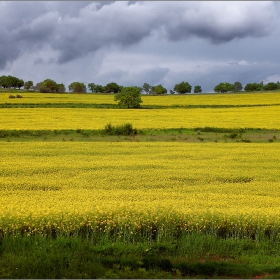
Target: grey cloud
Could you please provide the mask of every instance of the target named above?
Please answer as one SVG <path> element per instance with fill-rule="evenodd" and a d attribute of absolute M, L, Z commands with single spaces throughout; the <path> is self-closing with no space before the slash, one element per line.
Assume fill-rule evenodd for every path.
<path fill-rule="evenodd" d="M 126 47 L 134 45 L 151 36 L 157 36 L 173 41 L 182 41 L 194 36 L 209 40 L 213 43 L 223 43 L 238 38 L 256 37 L 265 36 L 272 32 L 277 20 L 279 9 L 278 3 L 270 2 L 214 2 L 210 1 L 200 2 L 178 2 L 172 1 L 164 2 L 125 2 L 121 1 L 111 2 L 83 2 L 79 1 L 73 2 L 44 2 L 33 2 L 1 2 L 0 21 L 0 50 L 2 50 L 0 57 L 0 69 L 5 67 L 6 63 L 14 60 L 24 52 L 31 52 L 47 45 L 59 53 L 57 63 L 64 63 L 84 57 L 101 49 L 116 46 Z M 52 60 L 57 59 L 51 56 Z"/>
<path fill-rule="evenodd" d="M 122 82 L 128 85 L 133 85 L 142 86 L 145 82 L 153 86 L 160 84 L 164 85 L 165 84 L 165 79 L 168 75 L 170 73 L 170 69 L 169 68 L 157 67 L 153 67 L 155 68 L 145 69 L 141 71 L 136 74 L 133 72 L 129 73 L 124 77 L 123 78 Z"/>
<path fill-rule="evenodd" d="M 221 43 L 230 41 L 236 38 L 255 37 L 259 37 L 267 35 L 276 27 L 276 18 L 278 14 L 275 7 L 279 5 L 271 2 L 247 2 L 243 1 L 237 2 L 216 2 L 206 1 L 202 2 L 198 1 L 195 6 L 190 2 L 186 2 L 183 8 L 179 9 L 170 9 L 172 21 L 170 24 L 165 25 L 167 36 L 170 40 L 176 41 L 186 39 L 192 36 L 195 36 L 210 40 L 213 43 Z"/>
<path fill-rule="evenodd" d="M 82 9 L 80 11 L 79 17 L 75 18 L 68 17 L 63 20 L 56 30 L 56 33 L 60 35 L 50 43 L 53 48 L 62 52 L 58 62 L 63 63 L 88 54 L 98 49 L 112 45 L 130 46 L 155 33 L 174 41 L 185 40 L 192 36 L 195 36 L 207 39 L 214 43 L 221 43 L 230 41 L 235 38 L 239 38 L 265 36 L 271 32 L 275 22 L 276 12 L 274 8 L 274 3 L 248 3 L 235 2 L 214 4 L 210 2 L 200 2 L 196 3 L 192 2 L 138 2 L 134 3 L 116 2 L 98 9 L 96 3 L 90 4 Z M 224 11 L 229 4 L 232 7 Z M 219 16 L 221 12 L 224 16 Z"/>

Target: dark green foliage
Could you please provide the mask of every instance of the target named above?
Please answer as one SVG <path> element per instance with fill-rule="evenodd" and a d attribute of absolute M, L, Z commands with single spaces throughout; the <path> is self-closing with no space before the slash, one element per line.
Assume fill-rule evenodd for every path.
<path fill-rule="evenodd" d="M 194 129 L 194 131 L 209 132 L 226 133 L 244 133 L 246 130 L 242 128 L 238 129 L 223 128 L 211 127 L 205 126 L 207 127 L 198 127 Z"/>
<path fill-rule="evenodd" d="M 122 108 L 132 108 L 137 109 L 135 108 L 140 108 L 140 103 L 142 103 L 141 94 L 140 90 L 138 88 L 134 87 L 123 87 L 121 91 L 114 96 L 114 100 L 117 101 L 119 101 L 118 106 Z"/>
<path fill-rule="evenodd" d="M 252 141 L 248 139 L 242 139 L 241 142 L 247 143 L 251 143 Z"/>
<path fill-rule="evenodd" d="M 244 88 L 245 91 L 250 92 L 257 91 L 261 91 L 263 88 L 263 83 L 261 82 L 262 83 L 257 84 L 259 83 L 248 83 Z"/>
<path fill-rule="evenodd" d="M 89 83 L 88 85 L 88 89 L 93 93 L 102 93 L 104 89 L 102 85 L 97 85 L 93 83 Z"/>
<path fill-rule="evenodd" d="M 32 86 L 33 88 L 33 81 L 27 81 L 24 83 L 24 87 L 26 90 L 30 90 L 31 88 Z"/>
<path fill-rule="evenodd" d="M 60 93 L 64 93 L 66 90 L 64 84 L 60 83 L 62 84 L 57 84 L 56 87 L 56 92 Z"/>
<path fill-rule="evenodd" d="M 41 236 L 20 237 L 4 236 L 0 234 L 0 279 L 21 279 L 25 278 L 34 279 L 59 279 L 63 278 L 72 279 L 91 279 L 100 278 L 114 279 L 118 278 L 127 279 L 131 278 L 136 279 L 196 278 L 257 278 L 261 275 L 274 276 L 280 274 L 279 259 L 279 243 L 267 241 L 254 242 L 246 239 L 222 239 L 201 234 L 187 235 L 176 240 L 170 239 L 163 242 L 143 242 L 134 244 L 120 241 L 116 242 L 99 239 L 97 243 L 90 239 L 84 238 L 75 238 L 58 236 L 57 238 L 48 238 Z"/>
<path fill-rule="evenodd" d="M 134 129 L 132 125 L 133 124 L 128 123 L 123 125 L 112 126 L 110 123 L 106 125 L 104 130 L 104 134 L 113 135 L 123 135 L 127 136 L 136 135 L 137 133 L 137 129 Z"/>
<path fill-rule="evenodd" d="M 122 87 L 117 84 L 118 83 L 112 82 L 110 83 L 109 83 L 103 88 L 103 92 L 106 93 L 117 93 L 121 91 Z"/>
<path fill-rule="evenodd" d="M 161 85 L 158 85 L 154 87 L 152 87 L 152 94 L 159 95 L 163 95 L 167 93 L 167 89 L 165 88 L 160 84 Z"/>
<path fill-rule="evenodd" d="M 152 90 L 152 85 L 151 87 L 148 83 L 144 83 L 142 87 L 142 91 L 143 89 L 146 93 L 147 94 L 151 94 Z"/>
<path fill-rule="evenodd" d="M 24 82 L 23 80 L 13 76 L 9 75 L 10 76 L 1 76 L 0 79 L 0 87 L 4 88 L 8 88 L 8 89 L 12 88 L 16 89 L 17 88 L 19 89 L 24 86 Z"/>
<path fill-rule="evenodd" d="M 243 87 L 241 83 L 239 82 L 235 82 L 234 85 L 234 92 L 238 92 L 242 91 Z"/>
<path fill-rule="evenodd" d="M 104 89 L 102 85 L 96 85 L 96 90 L 95 88 L 96 92 L 97 93 L 101 93 L 105 90 Z"/>
<path fill-rule="evenodd" d="M 194 87 L 194 93 L 201 93 L 202 91 L 202 90 L 201 86 L 198 85 Z"/>
<path fill-rule="evenodd" d="M 219 93 L 234 92 L 235 90 L 234 85 L 227 82 L 223 83 L 221 83 L 216 86 L 215 85 L 214 91 Z"/>
<path fill-rule="evenodd" d="M 36 84 L 35 89 L 36 90 L 42 93 L 51 93 L 58 92 L 60 93 L 65 92 L 65 86 L 62 84 L 57 84 L 54 80 L 50 79 L 47 79 L 42 82 Z"/>
<path fill-rule="evenodd" d="M 174 89 L 177 93 L 182 94 L 191 93 L 192 86 L 187 82 L 181 82 L 180 84 L 176 84 L 174 87 Z"/>
<path fill-rule="evenodd" d="M 280 84 L 278 83 L 270 82 L 262 88 L 264 89 L 262 90 L 269 90 L 267 91 L 271 90 L 275 90 L 280 89 Z"/>
<path fill-rule="evenodd" d="M 86 87 L 84 83 L 78 82 L 73 82 L 68 86 L 69 90 L 69 91 L 77 93 L 85 93 L 86 91 Z"/>
<path fill-rule="evenodd" d="M 96 88 L 96 85 L 93 83 L 89 83 L 88 86 L 88 88 L 92 93 L 95 92 Z"/>

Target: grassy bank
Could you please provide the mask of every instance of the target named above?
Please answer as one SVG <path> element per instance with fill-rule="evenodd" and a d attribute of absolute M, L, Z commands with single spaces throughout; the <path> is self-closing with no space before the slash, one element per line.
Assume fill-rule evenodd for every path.
<path fill-rule="evenodd" d="M 88 129 L 64 130 L 0 130 L 0 142 L 17 142 L 22 141 L 26 142 L 30 141 L 45 142 L 62 141 L 95 142 L 153 142 L 157 141 L 170 142 L 200 142 L 207 143 L 205 142 L 240 143 L 263 143 L 267 142 L 271 143 L 280 141 L 280 130 L 244 128 L 240 129 L 221 128 L 213 127 L 198 127 L 193 129 L 187 128 L 161 129 L 136 129 L 136 133 L 127 134 L 123 133 L 117 134 L 112 134 L 106 133 L 105 129 L 93 130 Z"/>
<path fill-rule="evenodd" d="M 280 278 L 279 254 L 280 244 L 269 240 L 257 242 L 251 240 L 221 239 L 210 236 L 191 234 L 180 238 L 150 243 L 144 242 L 135 244 L 119 242 L 112 242 L 100 239 L 97 243 L 89 239 L 59 237 L 55 239 L 38 236 L 32 237 L 7 237 L 1 241 L 0 278 L 11 278 L 15 279 L 34 278 L 57 278 L 81 278 L 85 279 L 104 278 L 159 278 L 163 279 L 170 278 L 178 279 L 185 278 Z"/>

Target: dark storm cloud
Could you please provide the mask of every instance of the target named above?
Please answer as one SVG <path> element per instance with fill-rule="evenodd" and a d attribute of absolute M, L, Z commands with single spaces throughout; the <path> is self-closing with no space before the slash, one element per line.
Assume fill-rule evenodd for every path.
<path fill-rule="evenodd" d="M 183 9 L 173 9 L 169 15 L 172 19 L 169 24 L 165 25 L 167 36 L 170 40 L 179 41 L 194 36 L 210 40 L 211 42 L 216 44 L 230 41 L 237 38 L 256 37 L 260 37 L 268 35 L 276 26 L 277 16 L 278 14 L 275 9 L 278 4 L 267 2 L 248 2 L 244 1 L 236 2 L 225 2 L 227 1 L 215 2 L 210 1 L 202 2 L 198 1 L 195 6 L 188 1 Z"/>
<path fill-rule="evenodd" d="M 198 37 L 208 40 L 213 43 L 223 43 L 239 38 L 268 36 L 273 30 L 277 21 L 279 6 L 276 2 L 214 2 L 210 1 L 202 2 L 177 2 L 173 1 L 165 2 L 125 2 L 121 1 L 111 2 L 83 2 L 79 1 L 73 2 L 1 2 L 0 7 L 0 51 L 0 69 L 5 67 L 7 63 L 13 61 L 26 52 L 33 52 L 46 46 L 58 52 L 58 56 L 48 58 L 53 60 L 57 59 L 57 63 L 65 63 L 88 55 L 98 50 L 114 46 L 125 47 L 133 45 L 150 36 L 155 36 L 173 41 L 186 40 L 190 37 Z"/>

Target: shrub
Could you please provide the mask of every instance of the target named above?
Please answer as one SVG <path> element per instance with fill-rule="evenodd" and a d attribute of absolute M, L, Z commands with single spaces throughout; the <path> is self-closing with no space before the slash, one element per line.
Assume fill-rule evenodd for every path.
<path fill-rule="evenodd" d="M 132 125 L 132 124 L 129 123 L 117 126 L 112 126 L 112 124 L 110 123 L 106 125 L 105 126 L 104 133 L 110 135 L 123 135 L 127 136 L 132 135 L 136 135 L 137 133 L 137 129 L 134 129 Z"/>
<path fill-rule="evenodd" d="M 9 97 L 10 99 L 15 98 L 17 98 L 13 95 L 9 95 Z"/>

